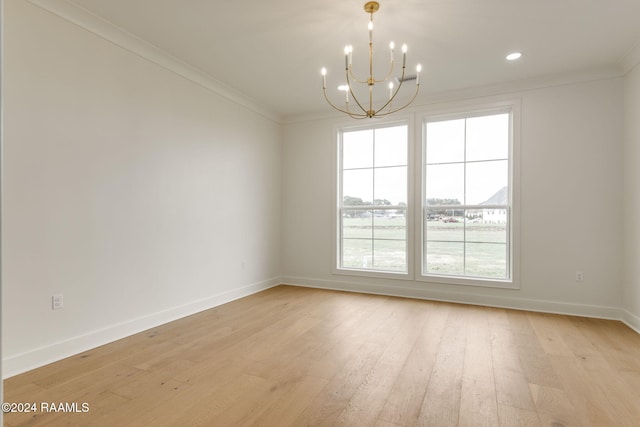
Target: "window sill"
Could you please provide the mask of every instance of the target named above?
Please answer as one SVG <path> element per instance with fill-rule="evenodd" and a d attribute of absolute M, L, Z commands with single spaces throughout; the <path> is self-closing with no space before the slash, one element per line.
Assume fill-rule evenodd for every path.
<path fill-rule="evenodd" d="M 408 273 L 404 272 L 378 271 L 358 269 L 340 268 L 333 268 L 333 274 L 336 275 L 354 276 L 372 278 L 381 278 L 401 280 L 413 280 L 412 276 Z"/>
<path fill-rule="evenodd" d="M 511 289 L 516 290 L 520 289 L 519 283 L 513 279 L 492 279 L 465 277 L 431 275 L 421 275 L 416 278 L 417 281 L 453 285 L 471 286 L 492 288 Z"/>

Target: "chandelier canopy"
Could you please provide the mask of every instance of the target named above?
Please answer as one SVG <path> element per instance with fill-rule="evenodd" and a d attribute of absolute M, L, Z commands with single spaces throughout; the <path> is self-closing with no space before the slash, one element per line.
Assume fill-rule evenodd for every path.
<path fill-rule="evenodd" d="M 352 65 L 353 49 L 351 45 L 347 45 L 344 49 L 345 59 L 345 68 L 346 84 L 338 87 L 345 92 L 345 104 L 344 108 L 339 107 L 331 101 L 327 95 L 326 86 L 327 69 L 323 67 L 321 71 L 323 92 L 326 101 L 335 109 L 355 119 L 378 118 L 394 113 L 407 107 L 415 100 L 420 88 L 420 79 L 421 65 L 417 64 L 415 77 L 405 77 L 407 44 L 402 44 L 402 68 L 400 77 L 392 77 L 395 63 L 394 56 L 395 45 L 392 41 L 389 46 L 390 52 L 390 62 L 389 69 L 385 77 L 379 80 L 374 78 L 373 67 L 373 15 L 379 8 L 379 3 L 375 1 L 369 1 L 364 6 L 364 11 L 370 14 L 370 21 L 368 25 L 369 37 L 369 77 L 364 79 L 357 79 L 353 72 Z M 415 78 L 415 92 L 410 100 L 405 104 L 399 107 L 394 107 L 393 102 L 404 82 Z M 378 84 L 388 82 L 388 99 L 378 107 L 374 107 L 374 86 Z M 357 98 L 354 89 L 354 84 L 360 84 L 368 86 L 368 103 Z M 355 103 L 355 107 L 350 108 L 350 98 Z"/>

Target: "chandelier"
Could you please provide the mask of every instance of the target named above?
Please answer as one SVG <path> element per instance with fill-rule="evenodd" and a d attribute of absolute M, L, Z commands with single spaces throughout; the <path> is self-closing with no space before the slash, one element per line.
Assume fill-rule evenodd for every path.
<path fill-rule="evenodd" d="M 394 50 L 395 46 L 392 41 L 389 46 L 390 52 L 390 62 L 388 74 L 381 80 L 375 79 L 373 73 L 373 15 L 379 8 L 379 3 L 375 1 L 369 1 L 364 6 L 364 11 L 370 14 L 370 21 L 368 25 L 369 37 L 369 77 L 364 79 L 357 79 L 353 72 L 352 65 L 353 49 L 351 45 L 347 45 L 344 49 L 345 59 L 345 68 L 346 84 L 337 88 L 345 92 L 345 105 L 342 109 L 332 102 L 327 95 L 326 86 L 327 69 L 323 67 L 321 71 L 322 77 L 323 94 L 327 102 L 335 109 L 355 119 L 378 118 L 394 113 L 407 107 L 415 100 L 420 88 L 420 79 L 421 65 L 417 64 L 415 77 L 405 77 L 407 44 L 402 44 L 402 69 L 400 78 L 392 77 L 395 63 L 394 58 Z M 412 98 L 405 104 L 399 107 L 394 106 L 393 102 L 404 82 L 415 79 L 415 92 Z M 374 107 L 374 85 L 388 82 L 388 100 L 378 107 Z M 354 90 L 354 84 L 360 84 L 368 86 L 368 102 L 357 99 Z M 355 103 L 355 107 L 350 108 L 350 98 Z"/>

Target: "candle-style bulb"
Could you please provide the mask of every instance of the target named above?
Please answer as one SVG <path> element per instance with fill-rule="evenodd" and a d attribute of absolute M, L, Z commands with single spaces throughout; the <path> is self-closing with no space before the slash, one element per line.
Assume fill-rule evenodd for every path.
<path fill-rule="evenodd" d="M 402 45 L 403 58 L 403 62 L 402 66 L 404 70 L 404 68 L 406 64 L 406 59 L 407 45 L 405 44 Z"/>
<path fill-rule="evenodd" d="M 346 66 L 348 67 L 348 66 L 352 64 L 352 53 L 353 49 L 352 45 L 346 45 L 344 49 Z"/>

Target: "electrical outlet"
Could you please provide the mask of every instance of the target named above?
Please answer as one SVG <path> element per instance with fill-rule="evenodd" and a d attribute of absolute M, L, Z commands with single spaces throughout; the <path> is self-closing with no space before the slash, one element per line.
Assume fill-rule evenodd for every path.
<path fill-rule="evenodd" d="M 575 280 L 578 282 L 583 282 L 584 278 L 583 272 L 581 271 L 576 271 L 575 276 Z"/>
<path fill-rule="evenodd" d="M 63 296 L 62 294 L 52 295 L 52 310 L 55 310 L 63 308 Z"/>

